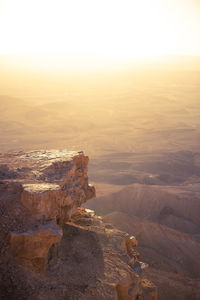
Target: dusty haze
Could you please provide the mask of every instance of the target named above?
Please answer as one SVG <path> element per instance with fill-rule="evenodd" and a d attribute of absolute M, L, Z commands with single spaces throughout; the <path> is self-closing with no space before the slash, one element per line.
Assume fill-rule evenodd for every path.
<path fill-rule="evenodd" d="M 8 61 L 12 62 L 12 56 L 1 56 L 0 85 L 0 110 L 1 114 L 0 139 L 1 151 L 16 148 L 40 148 L 53 147 L 82 149 L 92 157 L 106 153 L 114 152 L 155 151 L 199 150 L 200 114 L 199 90 L 200 76 L 199 58 L 177 57 L 164 62 L 158 60 L 150 61 L 142 65 L 132 65 L 105 70 L 100 69 L 96 71 L 69 72 L 58 69 L 47 69 L 41 64 L 41 70 L 25 68 L 18 59 L 18 66 L 9 65 Z"/>

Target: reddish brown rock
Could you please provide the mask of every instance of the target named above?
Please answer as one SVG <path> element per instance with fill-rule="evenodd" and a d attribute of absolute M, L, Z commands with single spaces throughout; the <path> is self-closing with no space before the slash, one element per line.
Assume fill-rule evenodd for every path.
<path fill-rule="evenodd" d="M 13 254 L 22 264 L 26 266 L 32 270 L 40 273 L 44 271 L 45 268 L 47 255 L 50 248 L 53 244 L 57 243 L 61 240 L 62 236 L 62 231 L 55 222 L 49 222 L 46 224 L 41 226 L 36 231 L 31 230 L 26 232 L 20 233 L 14 232 L 10 232 L 9 236 L 9 240 L 10 248 Z"/>
<path fill-rule="evenodd" d="M 53 246 L 49 252 L 47 270 L 48 275 L 55 276 L 53 275 L 60 273 L 61 278 L 65 278 L 65 283 L 72 287 L 77 287 L 67 296 L 71 299 L 88 300 L 134 300 L 138 299 L 145 300 L 157 300 L 157 290 L 154 285 L 144 278 L 142 273 L 139 275 L 135 272 L 133 267 L 129 265 L 130 255 L 122 245 L 127 244 L 128 240 L 130 243 L 129 248 L 133 249 L 137 244 L 137 240 L 124 232 L 120 231 L 113 227 L 103 223 L 101 218 L 95 215 L 93 211 L 81 209 L 79 209 L 73 217 L 70 223 L 66 223 L 63 227 L 63 237 L 60 243 Z"/>
<path fill-rule="evenodd" d="M 11 152 L 1 156 L 0 165 L 2 161 L 1 173 L 3 180 L 1 186 L 1 196 L 5 192 L 5 196 L 1 203 L 5 208 L 9 210 L 9 216 L 6 220 L 17 223 L 17 227 L 4 225 L 9 233 L 9 241 L 11 252 L 22 264 L 35 271 L 40 272 L 44 271 L 45 267 L 47 254 L 51 246 L 55 243 L 59 242 L 62 236 L 62 230 L 57 228 L 57 224 L 62 225 L 71 218 L 80 205 L 96 195 L 94 187 L 88 184 L 87 167 L 89 159 L 82 152 L 78 152 L 62 150 L 53 150 L 51 151 L 31 151 L 26 153 L 22 152 Z M 5 201 L 5 198 L 9 199 L 11 197 L 11 201 Z"/>
<path fill-rule="evenodd" d="M 89 159 L 81 152 L 62 150 L 51 150 L 47 151 L 39 150 L 41 151 L 19 152 L 11 152 L 1 156 L 0 164 L 2 162 L 4 173 L 4 182 L 17 182 L 21 183 L 23 187 L 23 191 L 21 196 L 21 200 L 23 204 L 32 214 L 34 218 L 40 219 L 42 218 L 59 220 L 59 223 L 63 223 L 69 219 L 80 205 L 95 196 L 95 191 L 94 187 L 88 184 L 87 167 Z M 11 180 L 10 174 L 16 174 Z M 6 160 L 7 165 L 3 164 Z"/>

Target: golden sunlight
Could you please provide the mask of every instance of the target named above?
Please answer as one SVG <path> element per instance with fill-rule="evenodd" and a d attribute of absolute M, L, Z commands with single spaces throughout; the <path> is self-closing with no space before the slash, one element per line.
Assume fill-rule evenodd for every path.
<path fill-rule="evenodd" d="M 200 35 L 200 6 L 196 0 L 90 0 L 2 0 L 0 3 L 0 53 L 21 53 L 25 54 L 38 53 L 63 53 L 73 57 L 104 57 L 108 59 L 128 59 L 139 56 L 150 56 L 178 54 L 187 55 L 199 55 L 200 51 L 200 42 L 197 40 Z"/>

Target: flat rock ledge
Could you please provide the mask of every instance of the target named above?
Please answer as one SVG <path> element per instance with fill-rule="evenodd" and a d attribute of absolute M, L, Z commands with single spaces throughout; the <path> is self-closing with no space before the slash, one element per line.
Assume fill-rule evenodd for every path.
<path fill-rule="evenodd" d="M 87 167 L 89 158 L 81 152 L 62 150 L 41 151 L 19 152 L 12 152 L 0 155 L 0 180 L 11 184 L 15 182 L 21 185 L 23 190 L 21 194 L 21 201 L 26 208 L 32 213 L 33 217 L 40 219 L 56 219 L 60 222 L 63 223 L 70 219 L 72 215 L 81 204 L 96 196 L 94 187 L 88 184 Z"/>

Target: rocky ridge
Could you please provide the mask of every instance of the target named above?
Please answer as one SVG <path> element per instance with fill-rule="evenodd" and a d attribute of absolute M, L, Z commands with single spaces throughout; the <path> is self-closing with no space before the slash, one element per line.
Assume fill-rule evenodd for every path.
<path fill-rule="evenodd" d="M 157 291 L 155 286 L 142 275 L 147 265 L 139 261 L 139 255 L 135 249 L 137 242 L 135 238 L 122 231 L 115 229 L 111 225 L 103 223 L 102 219 L 90 211 L 80 208 L 82 203 L 95 196 L 95 190 L 93 186 L 89 185 L 87 173 L 88 157 L 81 152 L 61 150 L 52 150 L 49 151 L 11 152 L 0 155 L 0 222 L 1 226 L 0 235 L 1 240 L 0 251 L 0 264 L 1 270 L 0 281 L 1 299 L 23 299 L 34 300 L 38 299 L 59 300 L 69 299 L 92 300 L 112 300 L 157 299 Z"/>

